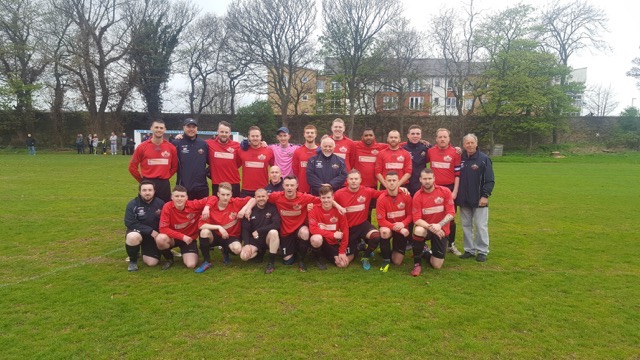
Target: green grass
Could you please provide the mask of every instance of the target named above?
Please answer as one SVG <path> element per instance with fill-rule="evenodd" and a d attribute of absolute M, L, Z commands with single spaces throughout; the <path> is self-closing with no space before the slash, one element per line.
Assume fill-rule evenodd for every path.
<path fill-rule="evenodd" d="M 637 248 L 640 230 L 637 219 L 640 196 L 640 155 L 636 153 L 570 156 L 562 160 L 539 156 L 506 156 L 495 160 L 496 184 L 490 214 L 491 251 L 487 264 L 448 256 L 441 271 L 427 270 L 418 279 L 409 276 L 410 260 L 382 275 L 377 271 L 364 272 L 357 263 L 345 270 L 331 268 L 323 273 L 312 268 L 305 275 L 279 264 L 274 274 L 265 277 L 261 265 L 242 263 L 236 257 L 230 267 L 222 267 L 220 253 L 214 253 L 214 268 L 199 276 L 180 265 L 166 272 L 142 265 L 137 273 L 126 272 L 123 214 L 126 203 L 136 194 L 136 184 L 126 170 L 128 156 L 96 156 L 41 152 L 35 157 L 0 152 L 0 355 L 3 359 L 60 358 L 269 358 L 359 358 L 640 358 L 640 263 Z"/>

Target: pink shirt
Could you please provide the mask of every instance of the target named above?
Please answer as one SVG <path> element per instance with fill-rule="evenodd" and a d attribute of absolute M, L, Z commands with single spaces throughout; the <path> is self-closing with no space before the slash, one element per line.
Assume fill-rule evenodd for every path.
<path fill-rule="evenodd" d="M 279 143 L 277 144 L 272 144 L 268 146 L 272 151 L 274 155 L 274 159 L 275 165 L 279 167 L 281 171 L 283 178 L 289 175 L 293 175 L 292 165 L 293 155 L 296 149 L 300 147 L 299 145 L 294 145 L 290 144 L 286 147 L 282 147 Z"/>

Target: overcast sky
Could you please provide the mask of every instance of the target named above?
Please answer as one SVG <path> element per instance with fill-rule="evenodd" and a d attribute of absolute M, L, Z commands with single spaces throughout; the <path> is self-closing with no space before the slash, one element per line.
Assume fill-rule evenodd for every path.
<path fill-rule="evenodd" d="M 591 53 L 588 49 L 570 57 L 569 65 L 574 68 L 587 68 L 587 85 L 602 85 L 606 87 L 610 84 L 620 105 L 617 111 L 611 115 L 618 115 L 623 108 L 631 105 L 640 106 L 640 90 L 636 87 L 634 79 L 626 76 L 626 72 L 631 68 L 633 58 L 640 57 L 640 21 L 637 17 L 640 13 L 640 2 L 635 0 L 590 0 L 590 3 L 605 10 L 609 18 L 609 32 L 603 36 L 611 47 L 611 51 L 607 53 Z M 466 1 L 447 0 L 401 0 L 404 6 L 405 16 L 409 18 L 418 30 L 427 31 L 429 20 L 444 8 L 451 7 L 463 7 Z M 232 0 L 194 0 L 203 12 L 210 12 L 223 16 Z M 517 2 L 509 0 L 475 0 L 476 8 L 491 13 L 503 9 L 506 3 L 513 7 Z M 549 2 L 546 0 L 522 1 L 535 7 L 541 7 Z M 176 80 L 172 81 L 172 86 L 186 86 L 186 82 L 182 84 Z"/>

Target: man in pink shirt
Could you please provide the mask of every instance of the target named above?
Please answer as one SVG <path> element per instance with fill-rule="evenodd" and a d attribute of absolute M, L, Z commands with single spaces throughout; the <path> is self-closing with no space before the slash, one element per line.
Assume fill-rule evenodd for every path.
<path fill-rule="evenodd" d="M 290 139 L 290 133 L 288 127 L 280 127 L 277 131 L 278 144 L 267 145 L 273 151 L 275 165 L 279 166 L 283 177 L 294 174 L 292 169 L 293 155 L 296 150 L 301 146 L 299 145 L 294 145 L 289 143 Z"/>

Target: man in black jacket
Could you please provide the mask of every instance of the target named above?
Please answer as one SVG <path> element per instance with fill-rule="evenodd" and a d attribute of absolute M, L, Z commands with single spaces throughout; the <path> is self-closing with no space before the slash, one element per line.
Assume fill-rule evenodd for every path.
<path fill-rule="evenodd" d="M 155 197 L 155 190 L 153 182 L 146 180 L 142 180 L 139 185 L 139 195 L 128 203 L 125 213 L 124 222 L 127 229 L 125 240 L 125 246 L 129 259 L 128 271 L 138 271 L 137 262 L 139 249 L 142 245 L 143 262 L 149 266 L 156 266 L 159 262 L 161 253 L 156 244 L 155 239 L 158 234 L 160 216 L 164 201 Z"/>
<path fill-rule="evenodd" d="M 473 134 L 467 134 L 463 139 L 464 152 L 462 154 L 459 188 L 455 203 L 459 206 L 464 238 L 464 253 L 459 257 L 463 259 L 475 257 L 478 262 L 486 261 L 489 250 L 488 217 L 488 199 L 492 192 L 495 182 L 491 159 L 486 155 L 478 150 L 478 144 L 477 137 Z"/>
<path fill-rule="evenodd" d="M 196 120 L 191 118 L 186 118 L 183 123 L 184 136 L 178 137 L 171 142 L 176 146 L 179 163 L 176 184 L 186 187 L 189 200 L 197 200 L 209 196 L 209 186 L 207 180 L 208 150 L 208 146 L 205 140 L 198 138 L 197 133 L 198 124 Z"/>
<path fill-rule="evenodd" d="M 335 145 L 335 141 L 329 137 L 322 139 L 321 146 L 321 152 L 308 160 L 306 171 L 307 181 L 311 189 L 311 194 L 315 196 L 319 196 L 319 188 L 323 185 L 329 185 L 336 191 L 344 186 L 347 176 L 345 160 L 334 154 Z"/>
<path fill-rule="evenodd" d="M 280 245 L 279 232 L 281 223 L 281 219 L 278 211 L 275 205 L 267 202 L 268 198 L 267 190 L 262 189 L 258 189 L 255 193 L 256 206 L 252 210 L 250 219 L 243 219 L 242 230 L 242 239 L 245 245 L 242 249 L 240 256 L 242 260 L 247 261 L 258 256 L 263 257 L 268 247 L 269 253 L 269 260 L 265 270 L 266 275 L 272 273 L 275 269 L 274 264 L 276 254 Z"/>

